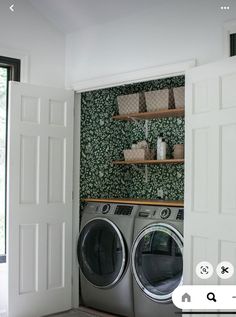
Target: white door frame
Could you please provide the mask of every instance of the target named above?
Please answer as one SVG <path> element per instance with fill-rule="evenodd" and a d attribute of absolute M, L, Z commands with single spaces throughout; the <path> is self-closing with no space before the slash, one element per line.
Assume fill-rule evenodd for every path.
<path fill-rule="evenodd" d="M 79 229 L 79 224 L 80 214 L 79 210 L 80 204 L 80 132 L 80 122 L 81 100 L 81 93 L 83 92 L 129 84 L 154 80 L 181 75 L 185 75 L 186 71 L 196 66 L 196 60 L 192 59 L 183 62 L 160 66 L 156 66 L 148 68 L 120 74 L 105 77 L 95 78 L 74 83 L 72 86 L 76 93 L 75 101 L 74 130 L 74 181 L 73 189 L 74 193 L 73 204 L 73 256 L 73 272 L 72 295 L 72 308 L 79 308 L 79 274 L 77 256 L 77 252 L 76 252 Z"/>
<path fill-rule="evenodd" d="M 81 99 L 81 94 L 75 94 L 74 115 L 74 133 L 73 164 L 73 187 L 72 223 L 72 253 L 73 257 L 72 262 L 72 308 L 79 308 L 79 270 L 77 256 L 77 242 L 79 233 L 79 229 L 80 223 L 79 224 L 80 216 L 80 121 Z"/>

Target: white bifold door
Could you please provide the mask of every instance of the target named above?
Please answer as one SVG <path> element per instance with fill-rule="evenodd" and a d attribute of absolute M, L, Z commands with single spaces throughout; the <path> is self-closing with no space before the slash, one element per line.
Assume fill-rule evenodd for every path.
<path fill-rule="evenodd" d="M 202 261 L 209 261 L 214 268 L 222 261 L 228 261 L 236 266 L 236 56 L 218 62 L 194 68 L 187 72 L 186 77 L 186 146 L 185 191 L 184 256 L 184 284 L 236 284 L 236 273 L 232 278 L 225 280 L 220 279 L 215 272 L 210 279 L 204 280 L 199 279 L 195 272 L 196 265 Z"/>
<path fill-rule="evenodd" d="M 60 89 L 44 88 L 26 84 L 11 82 L 9 100 L 8 141 L 8 188 L 7 213 L 8 237 L 7 241 L 9 292 L 9 303 L 8 307 L 9 317 L 37 317 L 65 310 L 71 308 L 71 277 L 72 255 L 72 189 L 73 101 L 73 92 Z"/>

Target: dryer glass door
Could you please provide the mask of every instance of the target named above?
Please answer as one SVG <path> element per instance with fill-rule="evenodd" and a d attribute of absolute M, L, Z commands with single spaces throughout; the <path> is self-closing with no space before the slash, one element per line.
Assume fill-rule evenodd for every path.
<path fill-rule="evenodd" d="M 183 261 L 183 256 L 182 252 L 183 246 L 183 239 L 179 232 L 169 225 L 163 224 L 149 226 L 139 234 L 134 244 L 132 255 L 132 259 L 133 271 L 137 282 L 141 289 L 153 300 L 161 302 L 171 302 L 172 293 L 177 286 L 182 283 Z"/>
<path fill-rule="evenodd" d="M 81 270 L 85 278 L 96 287 L 105 288 L 113 286 L 121 277 L 124 271 L 126 262 L 126 253 L 124 240 L 119 230 L 110 220 L 103 218 L 95 218 L 84 226 L 80 234 L 77 249 L 78 258 Z"/>

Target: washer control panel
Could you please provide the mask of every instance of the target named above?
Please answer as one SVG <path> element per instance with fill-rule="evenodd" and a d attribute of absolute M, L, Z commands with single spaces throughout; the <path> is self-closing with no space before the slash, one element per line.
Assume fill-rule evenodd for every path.
<path fill-rule="evenodd" d="M 139 210 L 138 215 L 138 217 L 152 219 L 159 220 L 178 221 L 183 221 L 184 219 L 184 209 L 179 207 L 157 206 L 147 206 L 143 205 Z"/>

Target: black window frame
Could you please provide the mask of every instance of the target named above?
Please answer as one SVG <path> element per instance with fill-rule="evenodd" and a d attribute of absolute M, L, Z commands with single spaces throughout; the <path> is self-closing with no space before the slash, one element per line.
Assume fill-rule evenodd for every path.
<path fill-rule="evenodd" d="M 9 81 L 16 81 L 20 82 L 21 63 L 21 59 L 12 58 L 4 56 L 0 56 L 0 67 L 2 68 L 6 68 L 7 70 L 7 82 L 8 80 L 6 99 L 6 131 L 8 130 L 8 105 L 9 85 Z M 5 193 L 5 254 L 0 254 L 0 263 L 5 263 L 6 261 L 7 246 L 6 243 L 6 234 L 7 222 L 6 218 L 7 214 L 7 199 L 6 194 L 7 196 L 7 190 Z M 7 163 L 5 166 L 5 180 L 7 186 Z M 6 145 L 5 143 L 6 152 L 6 163 L 7 161 L 7 139 L 8 137 L 6 132 Z"/>
<path fill-rule="evenodd" d="M 230 36 L 230 57 L 236 56 L 236 33 L 231 33 Z"/>

